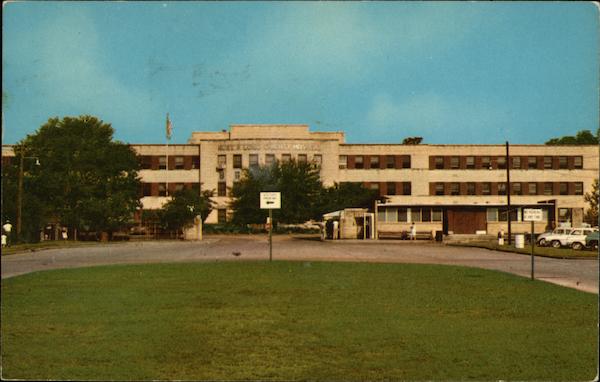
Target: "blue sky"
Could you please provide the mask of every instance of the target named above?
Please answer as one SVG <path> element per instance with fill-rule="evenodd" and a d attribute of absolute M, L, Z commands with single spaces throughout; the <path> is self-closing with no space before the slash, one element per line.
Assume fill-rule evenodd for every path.
<path fill-rule="evenodd" d="M 464 2 L 84 2 L 48 2 L 3 3 L 3 143 L 13 143 L 36 131 L 50 117 L 92 114 L 113 125 L 116 139 L 132 143 L 165 143 L 165 115 L 169 111 L 175 132 L 171 143 L 186 143 L 192 131 L 218 131 L 240 123 L 300 123 L 310 125 L 312 131 L 345 131 L 348 143 L 396 143 L 409 136 L 423 136 L 426 143 L 541 143 L 554 136 L 573 135 L 582 128 L 595 131 L 599 123 L 598 9 L 592 3 Z"/>

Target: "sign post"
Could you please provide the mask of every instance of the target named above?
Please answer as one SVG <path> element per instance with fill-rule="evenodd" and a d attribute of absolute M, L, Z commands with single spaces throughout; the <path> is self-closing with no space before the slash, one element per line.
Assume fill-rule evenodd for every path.
<path fill-rule="evenodd" d="M 534 249 L 535 245 L 534 230 L 534 221 L 542 221 L 543 215 L 542 209 L 523 209 L 523 221 L 531 221 L 531 234 L 530 238 L 531 250 L 531 280 L 534 280 Z"/>
<path fill-rule="evenodd" d="M 272 228 L 273 224 L 272 215 L 272 209 L 281 209 L 281 197 L 280 192 L 260 192 L 260 209 L 269 209 L 268 227 L 269 225 L 269 261 L 272 261 Z"/>

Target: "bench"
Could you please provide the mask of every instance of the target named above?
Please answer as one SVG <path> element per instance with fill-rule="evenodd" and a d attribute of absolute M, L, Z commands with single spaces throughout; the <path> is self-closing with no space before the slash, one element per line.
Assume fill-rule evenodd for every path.
<path fill-rule="evenodd" d="M 407 240 L 411 239 L 408 231 L 378 231 L 378 235 L 380 239 L 385 238 L 396 239 Z M 415 239 L 420 240 L 434 240 L 435 237 L 433 236 L 431 231 L 417 231 Z"/>

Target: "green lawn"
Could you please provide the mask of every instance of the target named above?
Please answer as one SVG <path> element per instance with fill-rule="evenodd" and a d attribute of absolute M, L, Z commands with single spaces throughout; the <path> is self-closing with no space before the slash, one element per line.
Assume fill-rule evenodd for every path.
<path fill-rule="evenodd" d="M 596 375 L 597 351 L 597 295 L 492 271 L 449 266 L 351 263 L 255 262 L 126 265 L 41 272 L 2 280 L 2 377 L 19 379 L 172 380 L 407 380 L 591 380 Z"/>

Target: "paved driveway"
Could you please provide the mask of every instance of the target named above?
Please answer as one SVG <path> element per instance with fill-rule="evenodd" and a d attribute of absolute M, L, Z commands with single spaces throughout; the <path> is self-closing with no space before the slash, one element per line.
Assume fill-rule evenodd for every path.
<path fill-rule="evenodd" d="M 110 244 L 87 247 L 48 250 L 3 256 L 1 261 L 3 278 L 42 270 L 115 264 L 205 261 L 224 261 L 269 260 L 267 236 L 247 235 L 225 236 L 207 236 L 200 242 L 169 241 Z M 454 247 L 426 242 L 372 241 L 334 241 L 322 242 L 308 237 L 274 236 L 273 260 L 337 261 L 440 264 L 459 265 L 504 271 L 530 278 L 530 256 L 475 248 Z M 598 294 L 598 259 L 566 260 L 535 257 L 535 274 L 537 279 Z"/>

